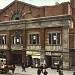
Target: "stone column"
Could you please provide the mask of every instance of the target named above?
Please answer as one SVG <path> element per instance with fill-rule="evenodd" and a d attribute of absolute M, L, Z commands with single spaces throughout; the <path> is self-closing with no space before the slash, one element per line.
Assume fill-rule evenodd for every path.
<path fill-rule="evenodd" d="M 40 60 L 40 64 L 44 64 L 45 54 L 45 29 L 43 28 L 39 29 L 41 30 L 41 36 L 40 34 L 41 38 L 41 46 L 40 57 L 41 57 Z"/>
<path fill-rule="evenodd" d="M 22 62 L 26 62 L 26 50 L 27 40 L 26 29 L 24 29 L 23 32 L 23 43 L 22 56 Z"/>
<path fill-rule="evenodd" d="M 11 54 L 11 36 L 10 31 L 7 31 L 7 35 L 6 39 L 7 47 L 6 56 L 7 64 L 10 64 L 11 63 L 11 59 L 10 61 L 11 57 L 10 54 L 11 56 L 10 52 Z"/>
<path fill-rule="evenodd" d="M 63 56 L 63 68 L 65 69 L 69 69 L 69 31 L 68 26 L 64 27 L 63 26 L 62 37 L 62 41 L 63 53 L 64 51 Z"/>

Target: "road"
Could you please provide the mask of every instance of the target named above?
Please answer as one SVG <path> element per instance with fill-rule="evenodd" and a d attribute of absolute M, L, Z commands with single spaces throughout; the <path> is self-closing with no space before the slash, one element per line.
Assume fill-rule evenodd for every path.
<path fill-rule="evenodd" d="M 32 68 L 30 67 L 26 68 L 26 72 L 22 72 L 22 70 L 21 66 L 16 66 L 15 72 L 13 74 L 10 70 L 9 73 L 10 74 L 0 74 L 1 75 L 37 75 L 37 68 Z M 49 75 L 59 75 L 57 71 L 55 70 L 57 69 L 53 69 L 47 68 L 48 74 Z M 73 75 L 73 71 L 64 70 L 64 72 L 63 70 L 64 75 Z M 41 75 L 43 75 L 42 72 Z"/>

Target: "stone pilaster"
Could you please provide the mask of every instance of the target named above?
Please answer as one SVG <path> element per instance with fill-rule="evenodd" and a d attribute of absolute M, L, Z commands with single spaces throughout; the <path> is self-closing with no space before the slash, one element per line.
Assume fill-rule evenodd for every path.
<path fill-rule="evenodd" d="M 65 27 L 63 27 L 62 35 L 63 36 L 62 39 L 63 53 L 63 68 L 65 69 L 69 69 L 69 30 L 67 26 Z"/>
<path fill-rule="evenodd" d="M 11 62 L 11 55 L 10 57 L 11 53 L 10 55 L 11 51 L 11 36 L 10 31 L 7 31 L 7 39 L 6 37 L 7 47 L 6 56 L 7 64 L 10 64 Z"/>
<path fill-rule="evenodd" d="M 45 29 L 43 28 L 39 29 L 41 30 L 41 36 L 40 34 L 41 38 L 41 45 L 40 58 L 40 64 L 44 64 L 45 56 Z"/>
<path fill-rule="evenodd" d="M 26 62 L 26 50 L 27 40 L 26 36 L 27 38 L 26 33 L 26 29 L 24 29 L 23 32 L 23 43 L 22 56 L 22 62 Z"/>
<path fill-rule="evenodd" d="M 10 49 L 7 49 L 6 54 L 6 64 L 9 65 L 11 64 L 11 54 Z"/>

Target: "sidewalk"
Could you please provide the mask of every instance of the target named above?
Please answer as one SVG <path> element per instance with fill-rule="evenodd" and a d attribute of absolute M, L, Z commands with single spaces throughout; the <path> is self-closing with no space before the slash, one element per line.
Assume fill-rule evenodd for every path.
<path fill-rule="evenodd" d="M 22 70 L 21 66 L 16 66 L 15 73 L 17 73 L 17 75 L 37 75 L 37 68 L 32 68 L 30 67 L 26 68 L 26 72 L 22 72 Z M 55 70 L 57 69 L 53 69 L 47 68 L 48 74 L 49 75 L 59 75 L 57 71 Z M 73 71 L 69 71 L 65 70 L 63 71 L 64 75 L 73 75 Z M 42 72 L 41 75 L 43 75 Z"/>

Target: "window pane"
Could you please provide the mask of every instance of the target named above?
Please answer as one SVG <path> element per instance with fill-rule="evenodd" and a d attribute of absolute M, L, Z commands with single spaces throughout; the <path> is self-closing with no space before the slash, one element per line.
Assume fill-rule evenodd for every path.
<path fill-rule="evenodd" d="M 31 38 L 32 38 L 30 33 L 29 38 L 29 44 L 31 44 Z"/>
<path fill-rule="evenodd" d="M 14 45 L 14 36 L 12 36 L 13 42 Z"/>
<path fill-rule="evenodd" d="M 4 44 L 5 36 L 2 36 L 2 44 Z"/>
<path fill-rule="evenodd" d="M 39 34 L 30 34 L 29 37 L 29 43 L 32 44 L 39 44 Z"/>
<path fill-rule="evenodd" d="M 37 44 L 39 44 L 39 34 L 37 34 Z"/>
<path fill-rule="evenodd" d="M 60 33 L 57 33 L 57 44 L 60 44 Z"/>
<path fill-rule="evenodd" d="M 51 44 L 51 34 L 49 34 L 49 44 Z"/>
<path fill-rule="evenodd" d="M 23 36 L 21 36 L 21 44 L 23 44 Z"/>
<path fill-rule="evenodd" d="M 56 36 L 56 33 L 52 33 L 52 44 L 56 44 L 56 38 L 57 40 Z"/>
<path fill-rule="evenodd" d="M 1 39 L 2 39 L 0 35 L 0 45 L 1 43 L 2 45 L 2 40 Z"/>
<path fill-rule="evenodd" d="M 36 34 L 31 35 L 33 36 L 33 44 L 34 44 L 38 43 L 36 41 Z"/>
<path fill-rule="evenodd" d="M 5 36 L 5 45 L 6 43 L 6 34 Z"/>
<path fill-rule="evenodd" d="M 16 39 L 16 44 L 20 44 L 20 38 L 18 39 Z"/>

